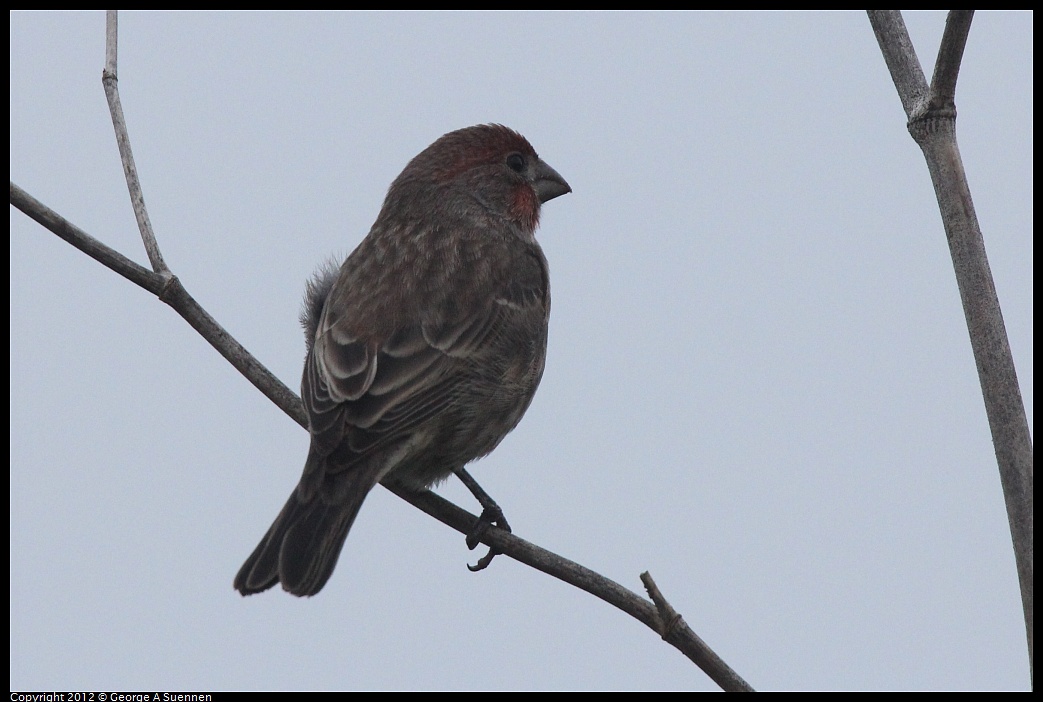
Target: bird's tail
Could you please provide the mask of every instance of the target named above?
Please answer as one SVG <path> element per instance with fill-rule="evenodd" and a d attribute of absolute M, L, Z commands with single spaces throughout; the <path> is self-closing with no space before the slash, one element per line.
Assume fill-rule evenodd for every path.
<path fill-rule="evenodd" d="M 327 500 L 323 490 L 311 491 L 310 499 L 301 499 L 301 488 L 295 490 L 261 541 L 243 565 L 235 578 L 234 587 L 244 596 L 265 591 L 280 582 L 285 590 L 297 596 L 312 596 L 319 592 L 331 576 L 346 538 L 366 496 L 377 481 L 366 475 L 336 476 L 354 483 L 347 491 L 341 484 L 336 500 Z"/>

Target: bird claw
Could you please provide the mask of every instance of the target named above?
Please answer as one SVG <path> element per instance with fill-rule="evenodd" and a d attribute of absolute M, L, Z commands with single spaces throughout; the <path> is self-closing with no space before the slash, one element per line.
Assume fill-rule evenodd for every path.
<path fill-rule="evenodd" d="M 490 548 L 489 552 L 474 565 L 467 564 L 467 567 L 470 572 L 478 572 L 488 567 L 492 561 L 493 558 L 501 553 L 495 549 Z"/>
<path fill-rule="evenodd" d="M 494 504 L 484 508 L 482 513 L 476 521 L 471 531 L 467 536 L 465 542 L 469 550 L 474 550 L 479 544 L 483 536 L 490 526 L 497 526 L 511 534 L 511 529 L 499 507 Z M 467 564 L 468 571 L 477 572 L 488 567 L 495 556 L 501 553 L 497 548 L 491 546 L 488 553 L 484 556 L 474 565 Z"/>

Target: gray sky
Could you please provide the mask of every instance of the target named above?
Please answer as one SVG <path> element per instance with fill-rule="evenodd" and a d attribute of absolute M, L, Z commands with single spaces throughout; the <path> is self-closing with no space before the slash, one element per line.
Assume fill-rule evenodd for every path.
<path fill-rule="evenodd" d="M 374 220 L 388 185 L 410 158 L 447 130 L 497 121 L 521 131 L 575 190 L 545 206 L 539 236 L 550 263 L 554 299 L 547 370 L 533 405 L 517 430 L 472 471 L 504 508 L 516 533 L 640 591 L 639 573 L 648 569 L 691 627 L 758 689 L 1027 689 L 1027 654 L 1013 556 L 991 442 L 952 267 L 930 181 L 864 13 L 776 14 L 497 13 L 493 14 L 120 14 L 120 91 L 150 212 L 166 261 L 197 300 L 282 380 L 298 389 L 304 344 L 296 319 L 306 278 L 325 257 L 350 253 Z M 277 590 L 243 600 L 231 581 L 298 481 L 309 439 L 164 305 L 11 209 L 11 689 L 716 689 L 706 676 L 649 630 L 604 603 L 503 557 L 477 576 L 463 538 L 379 488 L 367 499 L 329 585 L 315 598 L 302 601 Z M 96 237 L 144 263 L 102 90 L 104 13 L 13 13 L 11 19 L 11 180 Z M 1033 402 L 1032 13 L 979 12 L 974 20 L 957 91 L 959 141 L 997 285 L 1031 426 Z M 906 13 L 914 42 L 929 76 L 945 14 Z M 462 488 L 448 483 L 438 491 L 474 511 Z"/>

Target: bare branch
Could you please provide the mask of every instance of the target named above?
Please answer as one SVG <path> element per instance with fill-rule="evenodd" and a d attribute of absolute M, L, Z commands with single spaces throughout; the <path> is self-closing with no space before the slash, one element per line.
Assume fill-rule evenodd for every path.
<path fill-rule="evenodd" d="M 948 19 L 932 84 L 924 100 L 923 74 L 898 11 L 869 11 L 869 17 L 909 119 L 908 129 L 924 153 L 940 209 L 967 324 L 994 445 L 1013 542 L 1022 597 L 1030 665 L 1033 658 L 1033 447 L 1016 372 L 990 267 L 955 135 L 956 111 L 954 97 L 957 76 L 972 17 L 971 11 L 952 11 Z"/>
<path fill-rule="evenodd" d="M 920 110 L 927 97 L 929 89 L 900 11 L 868 10 L 868 15 L 886 64 L 895 83 L 907 117 L 911 118 L 913 114 Z"/>
<path fill-rule="evenodd" d="M 256 387 L 299 424 L 306 427 L 307 421 L 301 402 L 295 394 L 259 362 L 195 301 L 169 269 L 159 274 L 149 271 L 91 236 L 27 193 L 12 182 L 10 186 L 10 203 L 46 228 L 107 267 L 148 291 L 173 308 L 206 340 Z"/>
<path fill-rule="evenodd" d="M 118 24 L 118 10 L 106 10 L 106 46 L 105 65 L 103 69 L 103 75 L 112 75 L 114 79 L 117 79 Z"/>
<path fill-rule="evenodd" d="M 256 360 L 191 297 L 175 276 L 152 273 L 96 240 L 11 183 L 11 204 L 47 228 L 89 255 L 157 296 L 172 307 L 263 393 L 299 424 L 306 429 L 307 419 L 300 399 Z M 666 637 L 663 622 L 655 607 L 631 591 L 591 570 L 495 527 L 490 527 L 480 536 L 480 541 L 501 553 L 591 593 L 634 617 L 651 628 L 692 660 L 726 691 L 744 691 L 753 689 L 683 623 L 679 633 Z M 429 491 L 413 492 L 390 486 L 385 486 L 399 497 L 465 535 L 471 532 L 477 517 Z"/>
<path fill-rule="evenodd" d="M 663 595 L 647 570 L 639 576 L 656 608 L 660 626 L 660 635 L 664 640 L 680 649 L 724 689 L 728 691 L 755 691 L 741 678 L 708 646 L 689 627 L 681 616 L 670 604 Z"/>
<path fill-rule="evenodd" d="M 940 46 L 931 83 L 929 101 L 931 108 L 937 109 L 948 107 L 955 109 L 955 90 L 964 51 L 969 33 L 974 10 L 954 10 L 949 13 Z"/>
<path fill-rule="evenodd" d="M 150 272 L 89 235 L 11 183 L 11 204 L 88 255 L 154 294 L 174 309 L 252 383 L 301 426 L 307 428 L 307 418 L 300 399 L 265 368 L 194 300 L 163 262 L 147 217 L 116 88 L 116 18 L 114 10 L 108 15 L 106 65 L 103 78 L 134 207 L 144 241 L 156 272 Z M 665 620 L 657 607 L 613 581 L 589 569 L 519 538 L 500 528 L 490 527 L 481 535 L 480 541 L 499 552 L 595 595 L 646 624 L 693 661 L 726 691 L 752 691 L 751 687 L 716 655 L 676 614 Z M 399 497 L 465 535 L 471 533 L 477 517 L 427 490 L 413 492 L 386 486 Z"/>
<path fill-rule="evenodd" d="M 106 62 L 102 79 L 104 88 L 110 111 L 133 210 L 146 251 L 154 271 L 158 273 L 170 273 L 162 256 L 149 219 L 131 147 L 128 133 L 118 91 L 117 66 L 117 10 L 108 10 L 106 18 Z"/>
<path fill-rule="evenodd" d="M 141 266 L 88 234 L 30 195 L 11 181 L 10 186 L 10 203 L 25 214 L 72 245 L 134 283 L 158 296 L 161 292 L 165 282 L 164 277 Z"/>
<path fill-rule="evenodd" d="M 300 425 L 307 428 L 307 419 L 300 398 L 277 379 L 209 315 L 186 291 L 175 275 L 150 272 L 87 234 L 11 183 L 11 204 L 47 228 L 89 255 L 157 296 L 172 307 L 233 365 L 270 399 Z M 656 607 L 617 583 L 591 570 L 495 527 L 490 527 L 479 537 L 481 542 L 501 553 L 588 592 L 613 605 L 647 625 L 694 662 L 726 691 L 750 691 L 751 687 L 681 621 L 669 637 Z M 391 486 L 385 486 L 399 497 L 465 535 L 471 533 L 477 517 L 430 491 L 412 492 Z"/>
<path fill-rule="evenodd" d="M 753 691 L 752 687 L 733 670 L 699 637 L 695 634 L 672 608 L 664 610 L 615 582 L 579 564 L 544 549 L 499 528 L 491 527 L 481 535 L 480 542 L 499 552 L 589 593 L 614 606 L 645 624 L 696 664 L 725 691 Z M 463 534 L 470 534 L 477 517 L 429 491 L 415 493 L 388 484 L 387 488 L 401 498 Z M 672 616 L 663 617 L 664 611 L 672 612 Z M 643 580 L 652 578 L 646 573 L 641 576 Z"/>

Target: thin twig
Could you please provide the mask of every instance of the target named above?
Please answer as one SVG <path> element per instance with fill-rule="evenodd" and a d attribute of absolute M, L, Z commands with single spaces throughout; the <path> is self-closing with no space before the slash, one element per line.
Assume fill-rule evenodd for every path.
<path fill-rule="evenodd" d="M 929 104 L 936 109 L 943 109 L 949 107 L 955 110 L 955 90 L 961 64 L 973 17 L 974 10 L 952 10 L 948 15 L 942 39 L 939 46 L 939 50 L 931 83 Z"/>
<path fill-rule="evenodd" d="M 919 110 L 927 98 L 929 87 L 900 12 L 892 11 L 868 10 L 868 15 L 886 64 L 895 83 L 906 115 L 910 117 Z"/>
<path fill-rule="evenodd" d="M 134 214 L 137 221 L 144 246 L 154 271 L 158 273 L 170 273 L 162 256 L 145 206 L 144 197 L 133 156 L 128 132 L 119 96 L 117 72 L 117 10 L 108 10 L 106 17 L 106 64 L 103 70 L 102 82 L 109 107 Z"/>

